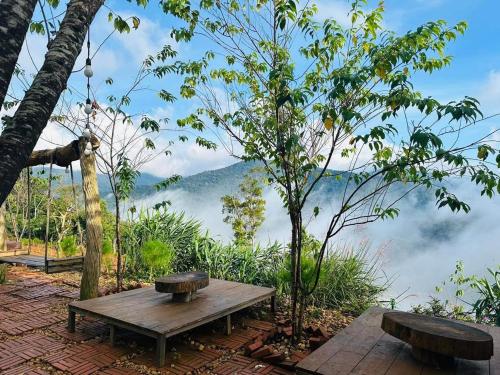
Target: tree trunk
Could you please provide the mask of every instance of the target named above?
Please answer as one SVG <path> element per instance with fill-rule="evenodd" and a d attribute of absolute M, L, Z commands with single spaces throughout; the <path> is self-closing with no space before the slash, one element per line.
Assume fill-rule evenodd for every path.
<path fill-rule="evenodd" d="M 100 272 L 100 264 L 101 260 L 103 231 L 101 220 L 101 216 L 100 199 L 97 180 L 95 152 L 89 155 L 84 155 L 86 140 L 82 138 L 79 143 L 81 156 L 80 161 L 83 183 L 83 190 L 85 202 L 86 216 L 86 233 L 87 243 L 80 290 L 80 299 L 83 300 L 94 298 L 98 296 L 98 287 Z"/>
<path fill-rule="evenodd" d="M 0 252 L 6 252 L 7 250 L 7 235 L 6 231 L 5 210 L 5 204 L 0 205 Z"/>
<path fill-rule="evenodd" d="M 52 149 L 50 149 L 33 151 L 28 160 L 26 166 L 28 167 L 46 164 L 50 163 L 52 161 L 56 166 L 66 167 L 74 161 L 79 160 L 80 156 L 79 147 L 79 140 L 75 140 L 65 146 Z M 95 147 L 94 140 L 93 141 L 93 147 Z"/>
<path fill-rule="evenodd" d="M 121 293 L 123 281 L 122 258 L 121 240 L 120 235 L 120 216 L 119 201 L 118 196 L 115 196 L 115 240 L 117 255 L 117 270 L 116 274 L 117 280 L 117 291 Z"/>
<path fill-rule="evenodd" d="M 32 17 L 38 0 L 2 0 L 0 3 L 0 107 L 2 106 L 22 47 Z"/>
<path fill-rule="evenodd" d="M 66 85 L 77 58 L 81 51 L 88 25 L 105 0 L 71 0 L 69 4 L 64 18 L 55 39 L 51 42 L 42 67 L 35 77 L 13 117 L 9 119 L 6 127 L 0 136 L 0 147 L 2 154 L 0 161 L 0 204 L 4 202 L 6 197 L 13 187 L 23 167 L 25 167 L 31 154 L 57 103 L 62 92 L 66 89 Z"/>

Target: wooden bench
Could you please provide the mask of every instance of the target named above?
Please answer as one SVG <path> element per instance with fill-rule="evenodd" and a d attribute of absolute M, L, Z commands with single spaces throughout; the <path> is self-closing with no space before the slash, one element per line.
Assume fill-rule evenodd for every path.
<path fill-rule="evenodd" d="M 205 288 L 198 291 L 194 299 L 190 302 L 172 302 L 172 294 L 156 292 L 154 287 L 143 288 L 83 301 L 77 301 L 69 304 L 68 329 L 74 333 L 76 314 L 92 316 L 104 321 L 110 325 L 110 341 L 114 344 L 116 327 L 132 331 L 156 339 L 156 359 L 159 367 L 163 367 L 165 363 L 166 347 L 166 338 L 173 336 L 220 318 L 226 317 L 226 333 L 231 334 L 231 314 L 262 301 L 271 299 L 271 306 L 274 311 L 275 295 L 275 289 L 214 279 L 210 279 L 210 284 Z"/>
<path fill-rule="evenodd" d="M 476 361 L 457 359 L 454 368 L 441 370 L 436 369 L 415 360 L 411 354 L 411 346 L 384 332 L 381 328 L 382 316 L 384 312 L 389 310 L 373 306 L 347 327 L 299 363 L 296 369 L 298 375 L 352 375 L 357 374 L 386 375 L 438 374 L 449 375 L 453 374 L 460 375 L 500 374 L 500 327 L 469 324 L 492 334 L 494 341 L 494 355 L 490 360 Z"/>
<path fill-rule="evenodd" d="M 82 270 L 83 266 L 84 258 L 83 256 L 76 256 L 74 257 L 61 258 L 59 259 L 53 258 L 47 259 L 46 266 L 46 273 L 50 274 L 55 273 L 74 271 L 78 271 Z"/>

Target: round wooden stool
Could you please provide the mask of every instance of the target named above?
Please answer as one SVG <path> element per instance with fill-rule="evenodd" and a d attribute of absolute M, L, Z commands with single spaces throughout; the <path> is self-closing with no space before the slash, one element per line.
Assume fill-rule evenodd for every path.
<path fill-rule="evenodd" d="M 479 329 L 451 320 L 411 313 L 394 311 L 384 313 L 381 327 L 387 333 L 411 345 L 413 356 L 418 360 L 439 368 L 448 368 L 453 366 L 455 357 L 472 360 L 489 360 L 493 354 L 493 339 L 491 335 Z"/>
<path fill-rule="evenodd" d="M 203 272 L 186 272 L 182 273 L 166 276 L 160 278 L 155 281 L 155 291 L 162 293 L 173 293 L 172 301 L 177 302 L 189 302 L 193 299 L 194 295 L 198 289 L 201 289 L 209 285 L 209 278 L 207 273 Z"/>

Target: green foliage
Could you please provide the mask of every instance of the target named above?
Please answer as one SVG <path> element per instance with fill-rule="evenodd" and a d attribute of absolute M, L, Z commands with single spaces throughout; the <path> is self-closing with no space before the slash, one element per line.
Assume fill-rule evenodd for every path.
<path fill-rule="evenodd" d="M 118 162 L 117 167 L 116 174 L 118 178 L 118 182 L 116 185 L 116 190 L 117 196 L 119 200 L 125 200 L 130 197 L 130 195 L 134 189 L 137 177 L 140 175 L 140 172 L 134 169 L 131 164 L 129 159 L 126 156 L 122 155 Z"/>
<path fill-rule="evenodd" d="M 240 185 L 240 193 L 241 197 L 229 195 L 226 195 L 221 198 L 223 205 L 222 213 L 227 215 L 223 218 L 223 222 L 231 224 L 236 243 L 243 245 L 253 245 L 257 231 L 264 221 L 265 217 L 265 201 L 262 196 L 263 190 L 257 179 L 249 175 L 245 175 L 243 180 Z"/>
<path fill-rule="evenodd" d="M 179 214 L 160 209 L 161 210 L 143 211 L 140 212 L 137 219 L 125 228 L 123 236 L 123 244 L 126 255 L 127 267 L 129 274 L 144 274 L 148 268 L 144 263 L 139 249 L 148 241 L 152 240 L 156 240 L 169 245 L 175 253 L 175 258 L 173 262 L 173 269 L 177 272 L 191 270 L 195 264 L 194 247 L 197 239 L 203 237 L 200 231 L 202 227 L 198 221 L 185 218 L 185 214 Z"/>
<path fill-rule="evenodd" d="M 473 278 L 471 286 L 479 295 L 479 297 L 473 304 L 472 309 L 475 314 L 477 321 L 500 326 L 500 270 L 494 271 L 488 268 L 488 272 L 492 279 L 491 281 L 486 278 Z"/>
<path fill-rule="evenodd" d="M 319 181 L 330 176 L 327 172 L 340 155 L 349 166 L 341 203 L 326 214 L 329 218 L 315 263 L 316 278 L 320 278 L 327 245 L 343 228 L 398 217 L 398 202 L 419 187 L 434 191 L 438 207 L 448 207 L 453 211 L 469 211 L 470 207 L 458 196 L 444 188 L 444 182 L 452 177 L 469 177 L 488 198 L 500 190 L 500 178 L 497 166 L 498 145 L 479 124 L 483 117 L 477 100 L 467 96 L 458 101 L 440 102 L 423 94 L 414 87 L 411 79 L 418 74 L 435 72 L 449 65 L 452 59 L 447 53 L 447 45 L 466 31 L 466 22 L 449 25 L 443 20 L 432 21 L 400 35 L 383 28 L 384 3 L 373 4 L 365 0 L 350 0 L 350 23 L 344 26 L 331 17 L 320 23 L 315 16 L 319 9 L 314 1 L 282 0 L 227 0 L 194 2 L 188 1 L 162 0 L 163 11 L 185 20 L 185 26 L 171 32 L 176 40 L 188 40 L 199 35 L 212 40 L 215 51 L 204 51 L 196 61 L 181 61 L 177 64 L 178 72 L 184 79 L 179 95 L 187 99 L 196 98 L 202 105 L 183 119 L 178 119 L 178 125 L 199 130 L 211 127 L 224 130 L 232 142 L 240 146 L 242 160 L 262 161 L 269 182 L 274 185 L 290 217 L 292 237 L 290 249 L 292 272 L 300 272 L 303 258 L 302 230 L 306 222 L 304 210 L 312 193 L 319 192 Z M 292 316 L 299 300 L 307 300 L 318 284 L 306 282 L 308 264 L 302 275 L 291 275 L 298 293 L 293 292 Z M 300 318 L 293 322 L 296 329 Z"/>
<path fill-rule="evenodd" d="M 5 264 L 0 264 L 0 285 L 6 283 L 7 279 L 8 266 Z"/>
<path fill-rule="evenodd" d="M 411 311 L 415 313 L 443 318 L 468 321 L 472 321 L 470 315 L 465 312 L 463 305 L 451 304 L 449 300 L 442 301 L 436 297 L 432 297 L 426 304 L 420 304 L 412 307 Z"/>
<path fill-rule="evenodd" d="M 102 251 L 102 255 L 104 256 L 113 254 L 113 244 L 111 239 L 107 238 L 106 237 L 103 241 Z"/>
<path fill-rule="evenodd" d="M 368 255 L 368 248 L 365 244 L 356 249 L 345 247 L 329 251 L 324 260 L 319 275 L 317 286 L 309 298 L 309 303 L 320 308 L 331 308 L 358 315 L 365 311 L 368 307 L 376 305 L 381 294 L 388 288 L 388 281 L 381 278 L 379 271 L 379 258 Z M 311 288 L 316 280 L 316 258 L 319 252 L 319 242 L 310 236 L 306 236 L 302 256 L 301 269 L 302 279 L 306 288 Z M 289 255 L 278 273 L 278 287 L 281 293 L 289 294 L 291 282 L 290 258 Z"/>
<path fill-rule="evenodd" d="M 172 246 L 157 240 L 150 240 L 145 242 L 141 248 L 141 253 L 144 264 L 150 269 L 150 274 L 152 279 L 156 274 L 157 276 L 171 273 L 174 254 Z"/>
<path fill-rule="evenodd" d="M 60 243 L 60 249 L 65 257 L 69 257 L 77 255 L 78 249 L 76 237 L 77 236 L 71 235 L 70 235 L 63 238 Z"/>
<path fill-rule="evenodd" d="M 282 261 L 282 249 L 280 245 L 276 243 L 265 247 L 257 246 L 253 248 L 250 246 L 235 244 L 224 245 L 216 241 L 209 239 L 202 239 L 196 242 L 194 250 L 196 258 L 195 269 L 204 271 L 209 273 L 211 277 L 257 285 L 270 286 L 276 285 L 276 276 Z"/>
<path fill-rule="evenodd" d="M 449 281 L 455 289 L 455 293 L 456 302 L 452 305 L 448 299 L 442 300 L 433 296 L 426 306 L 419 305 L 412 308 L 414 311 L 430 315 L 450 317 L 455 319 L 472 320 L 478 323 L 495 325 L 500 326 L 500 266 L 497 271 L 487 268 L 487 274 L 491 277 L 490 281 L 487 276 L 479 278 L 475 275 L 466 276 L 464 273 L 464 265 L 462 261 L 457 261 L 454 273 L 450 275 Z M 464 300 L 466 294 L 471 294 L 476 301 L 470 302 Z M 443 282 L 441 286 L 435 288 L 437 292 L 442 292 L 447 282 Z M 470 310 L 465 310 L 466 305 L 470 307 Z"/>

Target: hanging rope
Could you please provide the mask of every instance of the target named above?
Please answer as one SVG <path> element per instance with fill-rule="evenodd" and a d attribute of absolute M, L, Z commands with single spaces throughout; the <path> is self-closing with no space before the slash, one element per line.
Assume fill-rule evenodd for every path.
<path fill-rule="evenodd" d="M 32 239 L 31 218 L 31 186 L 31 169 L 29 166 L 27 169 L 27 205 L 28 237 L 28 255 L 32 254 L 31 253 Z"/>
<path fill-rule="evenodd" d="M 71 163 L 69 166 L 70 170 L 71 180 L 74 202 L 74 204 L 75 214 L 78 210 L 78 201 L 75 184 L 74 181 L 74 175 L 72 165 Z M 83 240 L 83 235 L 80 223 L 78 216 L 76 219 L 76 223 L 78 235 L 78 244 L 81 249 L 81 253 L 83 257 L 83 250 L 81 244 L 82 246 Z"/>
<path fill-rule="evenodd" d="M 45 243 L 45 253 L 44 257 L 45 263 L 45 272 L 48 273 L 48 244 L 49 240 L 50 218 L 50 212 L 51 196 L 52 174 L 53 161 L 51 156 L 50 168 L 49 169 L 48 191 L 47 205 L 46 216 L 46 222 Z"/>

